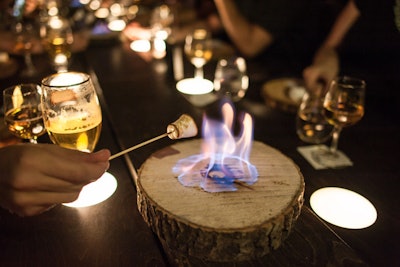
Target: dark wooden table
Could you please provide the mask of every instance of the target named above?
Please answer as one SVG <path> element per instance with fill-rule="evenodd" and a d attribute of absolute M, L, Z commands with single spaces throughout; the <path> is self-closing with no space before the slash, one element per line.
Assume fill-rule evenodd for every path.
<path fill-rule="evenodd" d="M 394 111 L 388 109 L 384 103 L 367 97 L 366 115 L 361 122 L 343 131 L 339 146 L 354 161 L 354 166 L 335 170 L 314 170 L 295 149 L 300 145 L 306 145 L 296 137 L 294 121 L 296 115 L 268 107 L 260 96 L 260 88 L 265 81 L 280 75 L 267 70 L 272 67 L 250 62 L 249 71 L 251 85 L 246 98 L 236 104 L 237 111 L 245 110 L 253 115 L 255 121 L 254 138 L 276 148 L 292 159 L 300 168 L 305 178 L 306 187 L 305 196 L 306 201 L 294 230 L 283 245 L 277 250 L 257 261 L 227 264 L 227 266 L 400 266 L 397 254 L 400 250 L 398 181 L 399 175 L 398 159 L 400 128 Z M 137 211 L 134 177 L 137 169 L 154 152 L 175 142 L 165 138 L 112 161 L 110 171 L 118 178 L 118 187 L 116 192 L 108 201 L 89 208 L 75 209 L 60 206 L 44 214 L 30 218 L 20 218 L 0 209 L 0 262 L 2 266 L 168 266 L 166 254 Z M 148 60 L 129 49 L 128 43 L 91 46 L 85 53 L 75 56 L 72 68 L 90 73 L 96 83 L 104 111 L 104 127 L 98 148 L 107 147 L 114 153 L 165 132 L 167 124 L 175 120 L 183 113 L 192 114 L 199 126 L 205 109 L 192 106 L 176 90 L 169 57 L 162 60 Z M 337 186 L 356 191 L 370 200 L 377 207 L 378 217 L 376 223 L 368 228 L 360 230 L 343 229 L 322 221 L 310 208 L 308 200 L 314 191 L 325 186 Z M 206 75 L 211 78 L 215 62 L 206 65 Z M 17 81 L 16 76 L 3 81 L 5 85 Z M 196 265 L 222 266 L 214 263 L 195 262 Z M 187 75 L 192 73 L 191 65 L 185 63 Z M 289 71 L 281 75 L 300 76 Z M 44 68 L 43 75 L 51 70 Z"/>

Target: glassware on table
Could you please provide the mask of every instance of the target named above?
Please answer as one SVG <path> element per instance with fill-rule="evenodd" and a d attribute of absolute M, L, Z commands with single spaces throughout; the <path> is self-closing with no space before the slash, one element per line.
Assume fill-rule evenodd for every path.
<path fill-rule="evenodd" d="M 33 63 L 31 54 L 35 40 L 39 40 L 39 34 L 37 24 L 33 21 L 21 21 L 23 20 L 17 22 L 14 26 L 14 30 L 17 37 L 16 42 L 15 49 L 14 47 L 15 52 L 24 54 L 24 58 L 25 68 L 21 72 L 21 77 L 31 77 L 37 75 L 38 72 L 36 68 Z"/>
<path fill-rule="evenodd" d="M 199 28 L 201 29 L 195 29 L 192 33 L 187 35 L 185 39 L 185 43 L 184 50 L 186 55 L 190 61 L 195 67 L 195 73 L 194 78 L 204 78 L 203 67 L 207 62 L 211 60 L 212 56 L 212 43 L 211 34 L 205 29 Z"/>
<path fill-rule="evenodd" d="M 228 59 L 220 59 L 217 64 L 215 72 L 214 81 L 214 89 L 219 95 L 228 97 L 234 101 L 239 101 L 244 97 L 249 85 L 249 79 L 246 73 L 246 63 L 243 57 L 232 57 Z"/>
<path fill-rule="evenodd" d="M 305 92 L 303 96 L 299 107 L 297 112 L 296 121 L 296 132 L 299 138 L 303 141 L 307 143 L 314 144 L 321 144 L 326 142 L 332 137 L 333 127 L 331 124 L 329 124 L 325 117 L 323 104 L 324 100 L 322 93 L 323 88 L 321 87 L 319 91 L 313 92 Z"/>
<path fill-rule="evenodd" d="M 338 161 L 340 161 L 344 154 L 340 151 L 338 151 L 338 140 L 343 127 L 348 127 L 358 122 L 364 116 L 364 107 L 366 83 L 364 80 L 347 76 L 342 76 L 335 79 L 330 83 L 328 91 L 324 99 L 324 115 L 327 120 L 334 128 L 332 135 L 332 141 L 329 149 L 321 149 L 315 152 L 313 156 L 317 161 L 326 166 L 331 167 L 340 167 Z"/>
<path fill-rule="evenodd" d="M 45 125 L 50 138 L 52 142 L 66 148 L 89 152 L 93 152 L 100 137 L 102 122 L 102 114 L 101 109 L 95 88 L 89 75 L 84 73 L 76 72 L 61 72 L 45 77 L 42 81 L 42 98 L 43 116 Z M 82 206 L 88 206 L 85 204 L 87 200 L 91 205 L 99 203 L 93 201 L 90 197 L 100 197 L 100 202 L 104 200 L 102 197 L 106 196 L 104 192 L 99 191 L 95 184 L 104 184 L 104 179 L 114 179 L 110 182 L 115 185 L 114 191 L 116 187 L 116 179 L 107 173 L 99 179 L 85 186 L 76 202 L 83 203 Z M 109 192 L 107 198 L 115 191 Z"/>
<path fill-rule="evenodd" d="M 35 84 L 21 84 L 19 85 L 11 86 L 3 91 L 3 95 L 4 119 L 9 131 L 19 138 L 28 139 L 30 143 L 37 144 L 37 138 L 46 132 L 43 121 L 41 107 L 41 89 L 39 85 Z"/>
<path fill-rule="evenodd" d="M 44 45 L 57 72 L 62 72 L 68 70 L 68 66 L 69 60 L 71 56 L 71 46 L 73 42 L 73 37 L 72 30 L 69 23 L 65 18 L 54 16 L 49 18 L 42 32 L 44 43 Z"/>

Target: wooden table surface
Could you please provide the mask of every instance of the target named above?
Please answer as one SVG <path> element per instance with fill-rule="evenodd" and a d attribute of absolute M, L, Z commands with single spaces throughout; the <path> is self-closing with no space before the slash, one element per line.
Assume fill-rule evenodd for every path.
<path fill-rule="evenodd" d="M 341 169 L 314 170 L 295 149 L 303 144 L 296 135 L 294 123 L 295 115 L 267 106 L 259 94 L 263 83 L 269 79 L 288 74 L 299 77 L 298 73 L 274 73 L 267 69 L 273 67 L 249 63 L 250 88 L 246 98 L 236 104 L 237 111 L 248 111 L 255 119 L 254 139 L 265 143 L 277 149 L 293 160 L 299 167 L 305 179 L 305 205 L 292 233 L 279 249 L 256 261 L 226 264 L 226 266 L 400 266 L 400 261 L 397 256 L 400 246 L 398 241 L 400 237 L 399 228 L 400 219 L 398 206 L 399 172 L 398 159 L 400 128 L 393 109 L 375 98 L 367 98 L 366 115 L 358 124 L 343 130 L 339 146 L 354 162 L 354 166 Z M 155 236 L 143 221 L 137 209 L 134 179 L 136 171 L 152 153 L 177 141 L 165 138 L 113 160 L 109 172 L 115 175 L 118 181 L 117 191 L 110 199 L 93 207 L 78 209 L 59 206 L 41 215 L 29 218 L 20 218 L 0 209 L 0 266 L 169 266 L 168 257 Z M 176 91 L 169 57 L 161 60 L 149 60 L 130 49 L 127 43 L 92 46 L 84 53 L 74 55 L 71 69 L 90 73 L 96 83 L 104 114 L 104 126 L 98 149 L 107 147 L 114 153 L 165 132 L 167 124 L 175 120 L 184 112 L 193 116 L 199 126 L 205 109 L 192 106 L 185 98 Z M 310 195 L 316 190 L 328 186 L 338 186 L 358 192 L 370 200 L 378 210 L 378 218 L 375 224 L 366 229 L 348 230 L 326 223 L 313 213 L 309 204 Z M 41 68 L 41 75 L 30 80 L 37 81 L 52 71 L 42 56 L 33 58 Z M 16 75 L 2 80 L 1 89 L 22 80 Z M 211 62 L 205 67 L 206 76 L 211 78 L 215 62 Z M 196 261 L 194 265 L 203 266 L 222 266 L 218 264 Z M 192 72 L 190 64 L 185 62 L 185 73 L 189 76 Z"/>

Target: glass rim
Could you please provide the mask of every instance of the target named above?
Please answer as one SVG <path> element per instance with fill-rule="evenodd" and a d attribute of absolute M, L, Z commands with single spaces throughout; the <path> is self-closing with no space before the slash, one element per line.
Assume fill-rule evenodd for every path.
<path fill-rule="evenodd" d="M 364 79 L 359 78 L 352 76 L 344 75 L 342 76 L 336 77 L 334 80 L 337 84 L 347 86 L 351 86 L 359 88 L 364 88 L 366 87 L 366 83 Z"/>
<path fill-rule="evenodd" d="M 34 83 L 23 83 L 19 84 L 16 84 L 8 87 L 3 90 L 3 96 L 11 96 L 15 95 L 15 89 L 18 87 L 22 88 L 26 88 L 30 87 L 31 88 L 35 87 L 36 89 L 36 91 L 27 91 L 25 92 L 21 91 L 21 94 L 17 94 L 20 95 L 26 95 L 36 93 L 41 94 L 41 90 L 40 84 Z"/>
<path fill-rule="evenodd" d="M 61 88 L 77 86 L 81 85 L 89 81 L 90 81 L 90 75 L 86 73 L 82 72 L 72 71 L 66 71 L 68 72 L 63 72 L 52 74 L 46 77 L 41 80 L 41 85 L 44 86 L 54 88 Z M 77 75 L 78 75 L 82 77 L 82 81 L 76 82 L 67 83 L 62 85 L 51 85 L 51 82 L 50 82 L 54 77 L 58 76 L 67 75 L 72 75 L 70 74 Z"/>

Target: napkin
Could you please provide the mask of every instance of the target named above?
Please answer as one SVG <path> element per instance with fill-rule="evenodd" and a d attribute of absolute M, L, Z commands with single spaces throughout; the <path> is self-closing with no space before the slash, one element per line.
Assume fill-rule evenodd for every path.
<path fill-rule="evenodd" d="M 318 156 L 318 153 L 322 151 L 323 150 L 329 150 L 329 148 L 325 145 L 313 145 L 311 146 L 306 146 L 298 147 L 297 149 L 300 154 L 317 170 L 332 168 L 341 168 L 354 165 L 353 164 L 353 162 L 342 152 L 338 150 L 337 152 L 337 156 L 333 159 L 326 162 L 322 162 Z"/>

